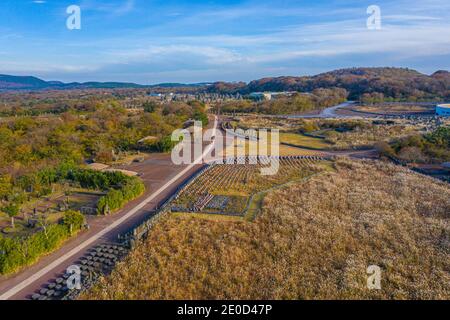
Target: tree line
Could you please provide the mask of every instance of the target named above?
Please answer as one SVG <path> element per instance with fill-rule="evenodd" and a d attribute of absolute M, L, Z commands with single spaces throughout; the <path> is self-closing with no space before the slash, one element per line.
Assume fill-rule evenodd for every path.
<path fill-rule="evenodd" d="M 321 89 L 323 88 L 314 90 L 311 94 L 304 94 L 298 93 L 291 96 L 279 97 L 266 101 L 259 101 L 246 100 L 226 102 L 218 105 L 216 108 L 225 113 L 245 113 L 278 114 L 293 114 L 326 108 L 346 101 L 348 93 L 345 89 L 336 88 L 328 89 Z"/>

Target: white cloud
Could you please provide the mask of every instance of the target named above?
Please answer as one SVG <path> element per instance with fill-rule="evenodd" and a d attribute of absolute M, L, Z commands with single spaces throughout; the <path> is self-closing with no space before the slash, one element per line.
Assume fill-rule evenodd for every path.
<path fill-rule="evenodd" d="M 132 50 L 125 50 L 109 52 L 109 56 L 113 59 L 120 61 L 121 63 L 142 62 L 158 59 L 163 59 L 166 57 L 175 55 L 180 56 L 186 55 L 202 57 L 204 62 L 208 64 L 223 64 L 234 63 L 243 60 L 241 56 L 233 51 L 221 48 L 208 46 L 178 45 L 169 45 L 167 46 L 149 46 L 145 48 L 140 48 Z"/>
<path fill-rule="evenodd" d="M 132 82 L 132 76 L 142 77 L 148 73 L 153 78 L 158 76 L 179 79 L 189 78 L 189 73 L 195 79 L 213 80 L 209 75 L 216 73 L 215 79 L 220 79 L 222 75 L 237 75 L 256 76 L 262 72 L 279 73 L 289 73 L 294 68 L 310 67 L 310 61 L 335 60 L 336 67 L 343 63 L 339 56 L 365 56 L 364 61 L 370 63 L 374 57 L 389 55 L 401 62 L 411 59 L 430 61 L 433 56 L 450 54 L 450 38 L 449 1 L 400 1 L 387 1 L 382 5 L 382 30 L 367 30 L 366 25 L 367 14 L 364 6 L 355 1 L 353 7 L 338 6 L 326 11 L 323 7 L 278 6 L 266 3 L 260 4 L 255 2 L 229 7 L 207 7 L 201 10 L 172 7 L 161 13 L 162 16 L 174 15 L 177 19 L 168 19 L 149 27 L 136 29 L 132 25 L 126 33 L 121 29 L 101 37 L 89 37 L 67 41 L 57 47 L 58 52 L 48 52 L 48 56 L 35 57 L 20 63 L 1 63 L 9 70 L 48 73 L 87 74 L 91 71 L 94 78 L 97 74 L 127 75 Z M 81 6 L 86 10 L 101 12 L 102 18 L 121 16 L 137 10 L 138 6 L 136 0 L 83 0 Z M 51 39 L 43 39 L 40 47 L 50 47 L 54 44 Z M 37 41 L 22 46 L 28 48 L 38 47 Z M 241 21 L 246 27 L 236 28 Z M 440 59 L 441 68 L 447 68 Z M 212 30 L 218 30 L 217 35 L 212 34 Z M 259 22 L 253 26 L 249 26 L 255 21 Z"/>
<path fill-rule="evenodd" d="M 158 58 L 164 60 L 164 56 L 190 54 L 206 57 L 204 63 L 210 64 L 259 63 L 278 62 L 305 57 L 324 56 L 335 56 L 345 54 L 362 54 L 395 53 L 404 57 L 421 57 L 429 55 L 450 53 L 450 24 L 446 21 L 431 19 L 421 20 L 413 24 L 406 25 L 390 24 L 385 20 L 382 30 L 368 30 L 365 26 L 365 20 L 353 20 L 286 27 L 277 32 L 263 34 L 235 36 L 231 35 L 174 37 L 163 41 L 181 43 L 177 45 L 155 45 L 144 48 L 116 51 L 110 54 L 120 60 L 141 61 Z M 164 39 L 154 38 L 151 42 L 156 43 Z"/>
<path fill-rule="evenodd" d="M 60 64 L 56 65 L 51 63 L 20 63 L 13 61 L 0 61 L 0 65 L 2 65 L 1 71 L 2 73 L 21 74 L 27 75 L 39 73 L 41 74 L 54 73 L 61 73 L 59 72 L 68 73 L 89 72 L 93 72 L 98 71 L 99 67 L 93 66 L 70 65 Z"/>
<path fill-rule="evenodd" d="M 444 19 L 440 17 L 430 16 L 426 16 L 407 14 L 400 14 L 394 15 L 396 14 L 392 15 L 384 15 L 383 18 L 392 21 L 400 22 L 427 21 L 437 21 L 442 20 Z"/>

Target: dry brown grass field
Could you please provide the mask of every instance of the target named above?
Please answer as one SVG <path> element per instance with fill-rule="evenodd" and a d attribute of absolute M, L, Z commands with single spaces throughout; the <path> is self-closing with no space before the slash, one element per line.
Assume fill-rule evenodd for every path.
<path fill-rule="evenodd" d="M 280 140 L 279 141 L 309 148 L 321 149 L 344 150 L 363 147 L 372 147 L 378 142 L 390 142 L 396 139 L 412 135 L 424 133 L 425 125 L 418 123 L 411 123 L 411 121 L 398 119 L 393 124 L 373 124 L 373 120 L 361 120 L 335 119 L 331 120 L 313 119 L 294 119 L 266 118 L 250 116 L 242 116 L 236 124 L 238 126 L 245 129 L 272 128 L 280 130 Z M 315 134 L 325 137 L 323 140 L 311 138 L 300 133 L 306 129 L 311 134 Z M 356 126 L 351 130 L 338 131 L 333 129 L 340 126 L 345 127 L 351 125 Z"/>
<path fill-rule="evenodd" d="M 450 299 L 450 189 L 448 185 L 382 162 L 351 162 L 347 160 L 337 160 L 334 170 L 318 175 L 305 182 L 292 185 L 269 194 L 265 199 L 262 210 L 255 221 L 219 221 L 185 215 L 170 215 L 157 224 L 147 240 L 136 248 L 125 261 L 121 262 L 111 275 L 101 280 L 98 285 L 81 298 L 86 299 Z M 368 290 L 366 269 L 370 265 L 381 266 L 381 290 Z"/>
<path fill-rule="evenodd" d="M 332 145 L 331 149 L 339 150 L 343 150 L 362 147 L 369 147 L 373 146 L 378 142 L 384 142 L 389 143 L 397 139 L 403 138 L 412 135 L 423 133 L 420 127 L 411 125 L 384 125 L 382 126 L 369 126 L 363 129 L 358 129 L 346 132 L 341 132 L 331 131 L 326 134 L 326 141 Z"/>
<path fill-rule="evenodd" d="M 403 114 L 424 113 L 428 112 L 433 113 L 434 111 L 434 106 L 416 105 L 411 105 L 397 104 L 393 104 L 385 105 L 372 105 L 358 106 L 354 107 L 354 109 L 365 112 L 385 114 Z"/>

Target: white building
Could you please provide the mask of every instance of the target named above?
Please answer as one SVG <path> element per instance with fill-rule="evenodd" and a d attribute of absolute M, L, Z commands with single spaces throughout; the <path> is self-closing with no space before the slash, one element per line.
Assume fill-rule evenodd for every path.
<path fill-rule="evenodd" d="M 251 99 L 258 100 L 270 100 L 272 99 L 272 95 L 271 93 L 263 92 L 254 92 L 249 95 Z"/>
<path fill-rule="evenodd" d="M 450 118 L 450 104 L 441 104 L 436 106 L 436 115 L 439 116 L 449 116 Z"/>
<path fill-rule="evenodd" d="M 250 93 L 249 97 L 252 99 L 260 101 L 265 100 L 271 100 L 280 97 L 288 97 L 298 93 L 299 92 L 293 91 L 283 91 L 281 92 L 256 92 Z"/>

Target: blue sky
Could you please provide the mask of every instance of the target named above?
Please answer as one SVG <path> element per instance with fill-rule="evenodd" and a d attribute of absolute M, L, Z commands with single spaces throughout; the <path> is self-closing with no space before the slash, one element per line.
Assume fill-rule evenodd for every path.
<path fill-rule="evenodd" d="M 450 0 L 347 1 L 239 0 L 224 1 L 138 0 L 1 0 L 0 5 L 0 73 L 20 75 L 34 75 L 49 80 L 76 81 L 128 81 L 146 84 L 166 82 L 247 81 L 269 76 L 292 75 L 308 75 L 350 66 L 387 66 L 410 67 L 425 73 L 431 73 L 440 69 L 450 70 Z M 368 5 L 377 5 L 381 8 L 382 30 L 369 30 L 366 25 Z M 68 16 L 66 10 L 69 5 L 79 5 L 81 9 L 81 30 L 67 30 L 66 23 Z"/>

